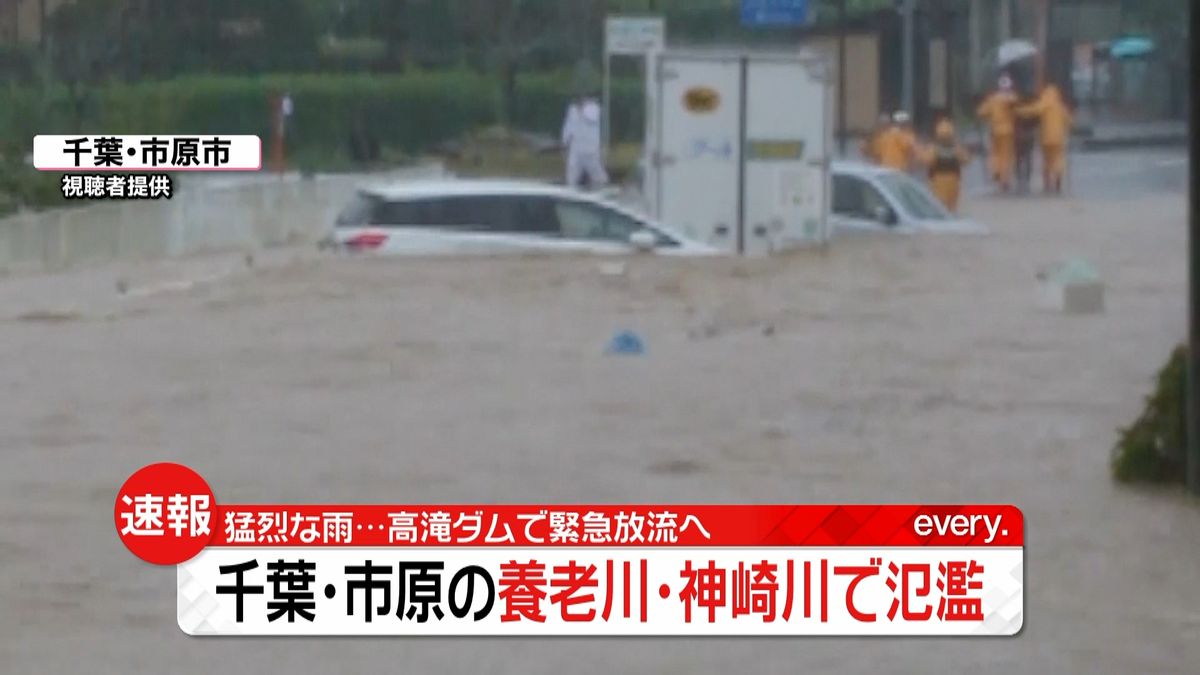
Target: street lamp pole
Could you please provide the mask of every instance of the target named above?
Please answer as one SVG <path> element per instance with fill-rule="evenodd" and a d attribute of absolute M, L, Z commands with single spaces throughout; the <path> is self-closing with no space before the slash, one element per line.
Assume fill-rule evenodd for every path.
<path fill-rule="evenodd" d="M 916 0 L 899 0 L 902 4 L 903 25 L 902 36 L 903 69 L 902 78 L 902 109 L 912 115 L 913 109 L 914 51 L 913 39 L 914 25 L 913 13 Z"/>
<path fill-rule="evenodd" d="M 839 27 L 838 40 L 838 137 L 840 155 L 845 157 L 847 152 L 847 131 L 846 124 L 847 112 L 846 108 L 847 68 L 846 40 L 847 36 L 847 0 L 838 0 L 838 23 Z"/>
<path fill-rule="evenodd" d="M 1186 411 L 1187 479 L 1189 487 L 1195 494 L 1200 495 L 1200 193 L 1195 186 L 1200 169 L 1200 129 L 1197 125 L 1200 112 L 1194 98 L 1189 104 L 1191 125 L 1190 144 L 1189 241 L 1190 299 L 1189 342 L 1187 351 L 1188 379 Z M 1197 31 L 1197 23 L 1200 18 L 1199 0 L 1190 0 L 1190 70 L 1193 77 L 1200 72 L 1200 37 Z"/>
<path fill-rule="evenodd" d="M 1049 17 L 1050 11 L 1049 0 L 1037 0 L 1034 8 L 1036 13 L 1035 20 L 1035 38 L 1038 50 L 1037 61 L 1037 82 L 1039 86 L 1047 82 L 1047 60 L 1049 45 Z"/>
<path fill-rule="evenodd" d="M 46 0 L 40 0 L 38 6 L 38 46 L 41 51 L 43 56 L 45 55 L 46 41 L 46 33 L 47 29 L 46 25 L 47 15 Z"/>

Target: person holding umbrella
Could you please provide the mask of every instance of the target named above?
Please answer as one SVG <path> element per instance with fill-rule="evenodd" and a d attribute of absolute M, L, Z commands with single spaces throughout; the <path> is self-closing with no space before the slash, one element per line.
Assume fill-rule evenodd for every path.
<path fill-rule="evenodd" d="M 1015 120 L 1014 107 L 1016 100 L 1012 79 L 1005 74 L 999 79 L 997 89 L 986 98 L 977 109 L 977 116 L 987 124 L 989 129 L 991 150 L 990 163 L 991 176 L 1002 192 L 1007 193 L 1011 188 L 1015 150 Z"/>

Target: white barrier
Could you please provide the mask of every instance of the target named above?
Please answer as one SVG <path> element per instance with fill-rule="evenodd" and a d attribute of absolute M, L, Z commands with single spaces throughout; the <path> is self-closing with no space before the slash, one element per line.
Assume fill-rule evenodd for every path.
<path fill-rule="evenodd" d="M 0 219 L 0 272 L 51 272 L 116 261 L 152 260 L 209 252 L 261 248 L 315 242 L 329 231 L 336 215 L 357 189 L 368 183 L 435 178 L 446 175 L 440 165 L 430 165 L 386 174 L 303 176 L 247 176 L 240 179 L 200 180 L 182 186 L 171 200 L 106 202 L 85 207 L 21 213 Z"/>

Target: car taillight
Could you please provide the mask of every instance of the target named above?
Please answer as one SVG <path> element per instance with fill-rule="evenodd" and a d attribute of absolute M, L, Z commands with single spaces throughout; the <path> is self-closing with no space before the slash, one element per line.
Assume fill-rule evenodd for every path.
<path fill-rule="evenodd" d="M 346 240 L 344 244 L 348 249 L 356 251 L 364 251 L 375 250 L 381 247 L 388 239 L 388 235 L 383 233 L 373 232 L 365 232 L 357 235 Z"/>

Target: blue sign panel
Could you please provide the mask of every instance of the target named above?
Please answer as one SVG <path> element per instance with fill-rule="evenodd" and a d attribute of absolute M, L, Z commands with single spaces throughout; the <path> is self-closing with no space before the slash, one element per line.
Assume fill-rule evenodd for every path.
<path fill-rule="evenodd" d="M 743 25 L 754 27 L 759 26 L 796 26 L 809 24 L 809 0 L 742 0 L 741 11 L 741 17 Z"/>

